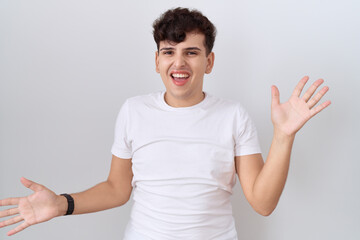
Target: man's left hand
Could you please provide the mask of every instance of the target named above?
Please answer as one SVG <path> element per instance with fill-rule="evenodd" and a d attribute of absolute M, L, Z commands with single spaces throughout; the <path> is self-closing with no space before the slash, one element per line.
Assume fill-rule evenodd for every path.
<path fill-rule="evenodd" d="M 297 85 L 292 95 L 288 101 L 284 103 L 280 103 L 280 96 L 278 88 L 276 86 L 272 86 L 271 118 L 274 126 L 274 130 L 278 132 L 279 131 L 284 134 L 290 136 L 294 136 L 308 120 L 324 109 L 332 103 L 328 100 L 317 106 L 315 106 L 321 99 L 326 93 L 329 89 L 327 86 L 323 87 L 317 94 L 313 96 L 313 95 L 317 89 L 324 81 L 323 79 L 319 79 L 312 84 L 302 97 L 299 97 L 305 85 L 309 79 L 309 76 L 304 76 Z"/>

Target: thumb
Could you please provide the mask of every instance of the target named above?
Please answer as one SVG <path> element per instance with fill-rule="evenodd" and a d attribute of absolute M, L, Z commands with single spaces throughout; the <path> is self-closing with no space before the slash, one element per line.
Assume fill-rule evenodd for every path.
<path fill-rule="evenodd" d="M 27 179 L 23 177 L 20 180 L 23 185 L 28 188 L 34 191 L 35 192 L 37 192 L 43 190 L 44 187 L 41 185 L 37 183 Z"/>
<path fill-rule="evenodd" d="M 271 104 L 272 106 L 279 105 L 280 103 L 280 94 L 278 89 L 274 84 L 271 88 L 271 93 L 272 99 Z"/>

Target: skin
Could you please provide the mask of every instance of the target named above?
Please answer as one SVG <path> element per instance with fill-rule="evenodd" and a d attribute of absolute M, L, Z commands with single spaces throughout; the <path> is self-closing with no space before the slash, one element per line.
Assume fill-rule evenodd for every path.
<path fill-rule="evenodd" d="M 257 154 L 242 156 L 236 156 L 234 160 L 238 176 L 245 195 L 252 207 L 260 214 L 266 216 L 272 213 L 278 202 L 284 187 L 288 173 L 291 151 L 296 134 L 306 122 L 318 113 L 330 105 L 330 101 L 326 101 L 320 105 L 316 105 L 330 88 L 324 86 L 316 95 L 315 92 L 324 81 L 320 79 L 316 81 L 306 90 L 305 94 L 301 96 L 303 89 L 310 77 L 305 76 L 299 82 L 289 100 L 280 104 L 279 89 L 275 86 L 271 86 L 271 118 L 274 128 L 273 138 L 266 164 L 264 162 L 261 154 Z M 155 54 L 156 71 L 159 73 L 166 88 L 165 100 L 171 107 L 187 107 L 201 102 L 204 97 L 202 89 L 204 75 L 211 72 L 214 62 L 214 53 L 206 54 L 204 43 L 204 34 L 188 33 L 185 41 L 176 44 L 166 41 L 160 42 L 159 52 Z M 44 186 L 21 177 L 22 184 L 35 192 L 30 196 L 0 200 L 0 206 L 16 205 L 15 207 L 7 210 L 0 211 L 0 217 L 15 216 L 7 220 L 0 222 L 0 228 L 20 222 L 22 223 L 7 233 L 10 236 L 30 226 L 65 214 L 67 209 L 67 202 L 65 197 L 57 195 L 52 191 Z M 73 214 L 79 214 L 95 212 L 123 205 L 129 200 L 132 190 L 131 181 L 133 176 L 131 159 L 123 159 L 113 156 L 109 175 L 107 180 L 83 192 L 72 194 L 75 202 L 75 209 Z M 184 86 L 177 86 L 172 82 L 171 75 L 175 71 L 189 73 L 189 80 Z"/>
<path fill-rule="evenodd" d="M 156 71 L 160 74 L 162 80 L 166 88 L 165 99 L 169 106 L 178 107 L 185 107 L 194 105 L 200 102 L 205 98 L 202 90 L 204 74 L 208 74 L 211 73 L 214 63 L 214 53 L 212 52 L 206 55 L 206 49 L 204 45 L 205 36 L 202 34 L 192 33 L 188 33 L 186 39 L 180 43 L 174 43 L 166 41 L 161 41 L 159 45 L 159 50 L 155 54 Z M 189 80 L 184 86 L 178 86 L 173 83 L 171 78 L 171 74 L 173 71 L 186 73 L 190 75 Z"/>
<path fill-rule="evenodd" d="M 327 86 L 323 87 L 317 94 L 312 97 L 316 90 L 324 81 L 321 79 L 315 81 L 302 97 L 300 95 L 305 85 L 310 78 L 306 75 L 299 82 L 290 98 L 287 102 L 280 104 L 279 91 L 275 85 L 271 87 L 272 98 L 271 107 L 271 117 L 274 128 L 274 132 L 272 141 L 268 156 L 265 165 L 264 163 L 261 154 L 257 154 L 242 156 L 235 156 L 235 162 L 236 170 L 245 195 L 252 207 L 260 214 L 266 216 L 270 215 L 276 207 L 284 188 L 289 168 L 290 158 L 292 147 L 296 134 L 306 122 L 332 103 L 330 101 L 326 101 L 320 105 L 315 106 L 329 89 Z"/>
<path fill-rule="evenodd" d="M 4 221 L 0 222 L 0 228 L 21 222 L 23 222 L 7 233 L 8 236 L 14 235 L 32 225 L 47 221 L 55 217 L 63 216 L 67 210 L 67 201 L 65 197 L 55 194 L 54 192 L 42 185 L 29 180 L 25 178 L 21 178 L 21 184 L 35 192 L 27 197 L 11 198 L 0 200 L 0 206 L 16 205 L 16 207 L 11 209 L 0 211 L 0 217 L 5 217 L 19 214 L 16 216 Z M 113 155 L 112 159 L 110 172 L 107 180 L 83 192 L 71 194 L 75 203 L 75 208 L 73 214 L 81 214 L 101 211 L 123 205 L 129 200 L 132 190 L 131 182 L 133 175 L 131 167 L 132 166 L 131 159 L 122 159 Z"/>

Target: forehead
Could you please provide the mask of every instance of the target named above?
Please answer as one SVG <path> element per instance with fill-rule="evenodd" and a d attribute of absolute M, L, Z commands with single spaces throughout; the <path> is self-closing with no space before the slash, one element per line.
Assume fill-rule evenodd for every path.
<path fill-rule="evenodd" d="M 205 49 L 205 38 L 204 34 L 200 33 L 196 33 L 190 32 L 192 33 L 187 33 L 186 36 L 185 40 L 179 43 L 173 42 L 167 40 L 161 41 L 160 42 L 159 47 L 160 45 L 160 49 L 164 47 L 169 47 L 183 49 L 181 48 L 195 47 L 206 50 Z"/>

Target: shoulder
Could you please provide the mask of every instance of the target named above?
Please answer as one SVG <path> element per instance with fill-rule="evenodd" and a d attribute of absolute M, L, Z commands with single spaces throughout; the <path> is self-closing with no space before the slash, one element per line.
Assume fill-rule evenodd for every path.
<path fill-rule="evenodd" d="M 220 111 L 220 110 L 229 111 L 235 113 L 239 113 L 246 112 L 246 110 L 242 104 L 237 100 L 228 98 L 221 97 L 212 95 L 213 94 L 208 94 L 211 99 L 211 103 L 216 109 Z"/>
<path fill-rule="evenodd" d="M 130 97 L 125 100 L 122 108 L 126 109 L 127 113 L 131 115 L 136 114 L 134 115 L 139 115 L 143 116 L 145 115 L 152 114 L 155 110 L 159 109 L 159 107 L 161 104 L 161 97 L 162 91 L 157 91 L 159 92 L 154 92 L 146 94 Z"/>
<path fill-rule="evenodd" d="M 139 95 L 127 98 L 124 103 L 132 107 L 140 106 L 144 106 L 154 104 L 160 97 L 162 92 L 161 91 L 157 91 L 157 92 L 148 93 L 148 94 Z"/>

